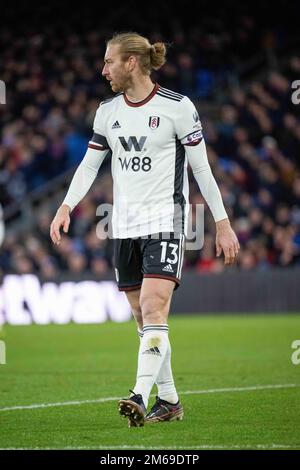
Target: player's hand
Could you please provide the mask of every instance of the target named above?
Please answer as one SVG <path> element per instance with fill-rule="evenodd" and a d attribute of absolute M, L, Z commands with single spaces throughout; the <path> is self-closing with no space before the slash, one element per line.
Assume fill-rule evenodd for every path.
<path fill-rule="evenodd" d="M 58 210 L 51 224 L 50 229 L 50 236 L 52 240 L 53 243 L 59 245 L 61 241 L 61 237 L 60 230 L 62 226 L 64 233 L 67 233 L 69 228 L 70 221 L 70 217 L 69 215 L 71 210 L 69 206 L 65 205 L 62 205 Z"/>
<path fill-rule="evenodd" d="M 216 257 L 220 256 L 223 250 L 225 259 L 223 264 L 228 265 L 232 264 L 235 262 L 240 249 L 240 246 L 236 235 L 232 228 L 228 219 L 224 219 L 216 223 L 217 232 L 216 235 Z"/>

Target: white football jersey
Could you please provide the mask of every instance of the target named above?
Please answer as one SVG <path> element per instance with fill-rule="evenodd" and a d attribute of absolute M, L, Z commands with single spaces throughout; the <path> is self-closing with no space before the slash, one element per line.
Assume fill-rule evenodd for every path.
<path fill-rule="evenodd" d="M 186 233 L 189 201 L 187 166 L 187 159 L 185 153 L 185 145 L 197 145 L 202 138 L 201 124 L 197 110 L 189 98 L 155 84 L 154 88 L 150 95 L 141 102 L 131 103 L 123 92 L 110 99 L 102 102 L 97 110 L 93 126 L 94 134 L 89 144 L 89 148 L 111 151 L 112 159 L 113 194 L 114 198 L 112 224 L 114 238 L 128 238 L 142 236 L 160 232 Z"/>

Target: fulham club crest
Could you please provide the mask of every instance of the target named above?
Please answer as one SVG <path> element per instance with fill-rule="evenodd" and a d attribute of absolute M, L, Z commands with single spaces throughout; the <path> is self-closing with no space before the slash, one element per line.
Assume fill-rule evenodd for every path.
<path fill-rule="evenodd" d="M 157 116 L 150 116 L 149 119 L 149 127 L 154 130 L 158 128 L 160 120 L 161 119 Z"/>

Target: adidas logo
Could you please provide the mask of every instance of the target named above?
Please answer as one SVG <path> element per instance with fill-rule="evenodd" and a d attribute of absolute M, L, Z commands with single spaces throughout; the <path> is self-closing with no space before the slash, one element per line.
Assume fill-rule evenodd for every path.
<path fill-rule="evenodd" d="M 152 354 L 161 356 L 161 354 L 158 347 L 154 347 L 144 351 L 142 354 Z"/>
<path fill-rule="evenodd" d="M 167 272 L 174 273 L 172 266 L 169 264 L 165 266 L 162 270 L 163 271 Z"/>
<path fill-rule="evenodd" d="M 119 124 L 118 120 L 116 121 L 115 122 L 112 126 L 112 129 L 121 128 L 120 124 Z"/>

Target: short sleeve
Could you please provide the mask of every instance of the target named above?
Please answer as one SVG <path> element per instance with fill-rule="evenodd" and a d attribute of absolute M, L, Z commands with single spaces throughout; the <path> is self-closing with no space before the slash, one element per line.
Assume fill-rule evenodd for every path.
<path fill-rule="evenodd" d="M 201 142 L 203 138 L 202 127 L 198 112 L 195 106 L 189 98 L 185 96 L 185 98 L 181 100 L 179 104 L 179 108 L 176 119 L 175 124 L 176 133 L 178 138 L 183 145 L 196 145 Z"/>

